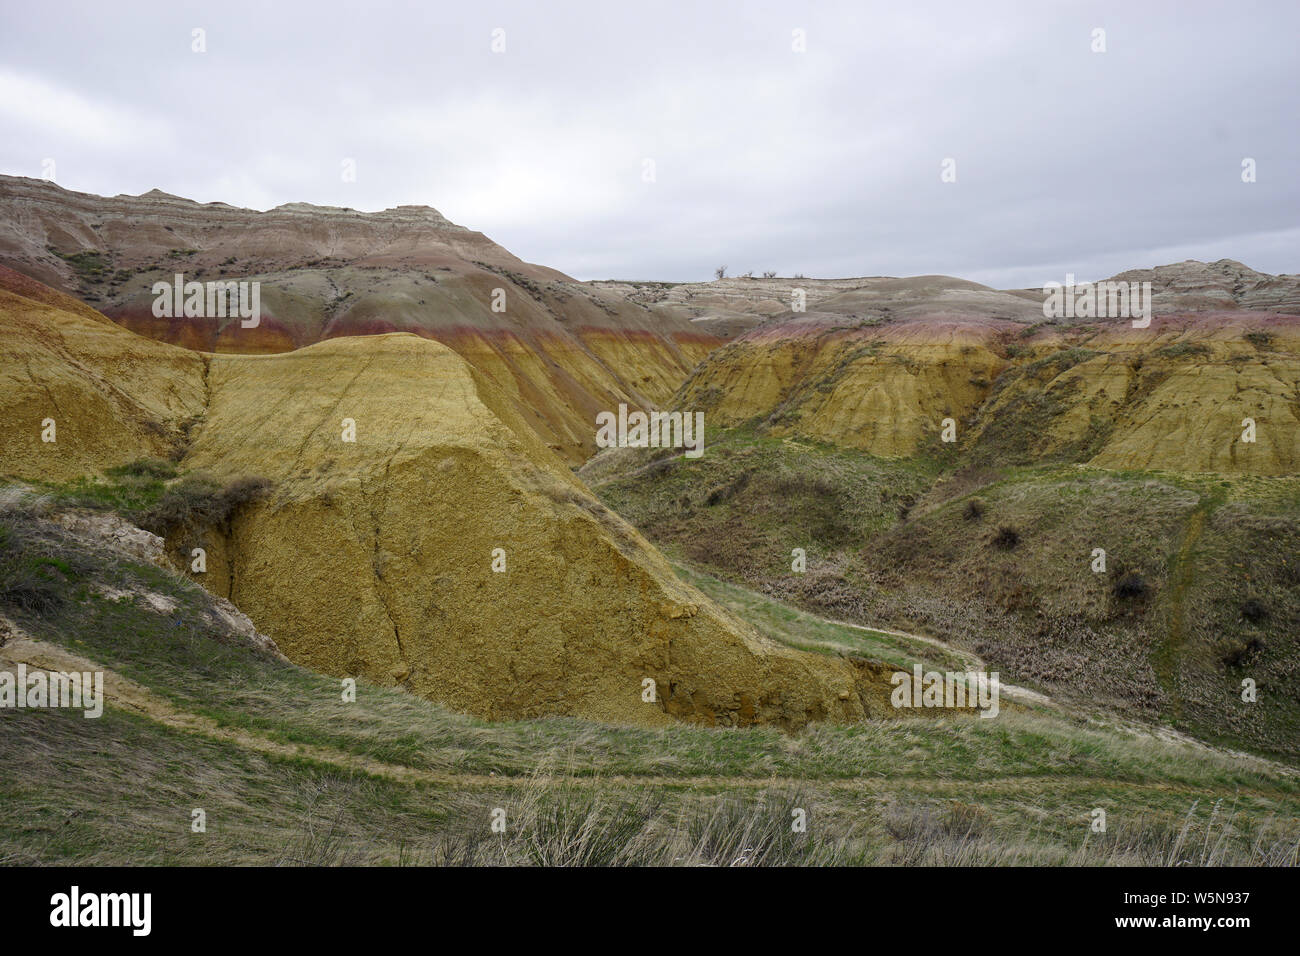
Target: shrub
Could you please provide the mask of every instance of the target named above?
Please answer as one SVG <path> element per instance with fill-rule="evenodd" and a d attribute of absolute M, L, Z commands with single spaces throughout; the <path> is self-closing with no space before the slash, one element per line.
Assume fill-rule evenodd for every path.
<path fill-rule="evenodd" d="M 1211 354 L 1210 349 L 1202 343 L 1179 342 L 1158 349 L 1157 354 L 1165 358 L 1175 359 L 1193 356 L 1207 356 Z"/>
<path fill-rule="evenodd" d="M 1253 637 L 1245 642 L 1229 648 L 1221 657 L 1222 663 L 1229 668 L 1237 668 L 1243 665 L 1256 653 L 1263 647 L 1263 641 L 1257 637 Z"/>
<path fill-rule="evenodd" d="M 1144 597 L 1149 593 L 1150 587 L 1141 574 L 1134 572 L 1130 572 L 1122 575 L 1117 579 L 1114 588 L 1115 596 L 1121 599 L 1132 599 Z"/>
<path fill-rule="evenodd" d="M 226 486 L 222 493 L 223 500 L 231 510 L 264 498 L 268 495 L 271 489 L 271 483 L 264 478 L 252 476 L 244 476 L 234 480 Z"/>
<path fill-rule="evenodd" d="M 1002 526 L 998 530 L 993 539 L 993 544 L 1000 549 L 1009 551 L 1017 547 L 1020 542 L 1020 536 L 1018 531 L 1014 527 L 1008 526 Z"/>
<path fill-rule="evenodd" d="M 706 498 L 706 505 L 715 506 L 737 495 L 747 487 L 750 477 L 750 472 L 742 472 L 729 483 L 715 487 L 711 490 Z"/>
<path fill-rule="evenodd" d="M 986 511 L 986 503 L 980 497 L 975 497 L 968 500 L 963 510 L 963 518 L 968 521 L 978 521 L 983 517 Z"/>
<path fill-rule="evenodd" d="M 666 474 L 674 469 L 678 462 L 677 458 L 673 455 L 669 455 L 654 460 L 644 468 L 646 477 L 658 477 Z"/>
<path fill-rule="evenodd" d="M 60 586 L 51 575 L 29 568 L 25 569 L 6 569 L 0 573 L 0 605 L 12 610 L 40 615 L 50 613 L 62 606 L 64 599 Z"/>
<path fill-rule="evenodd" d="M 8 508 L 0 521 L 0 606 L 12 611 L 41 615 L 58 610 L 64 603 L 68 582 L 83 576 L 88 566 L 84 558 L 62 552 L 43 541 L 36 531 L 33 514 L 18 508 Z"/>
<path fill-rule="evenodd" d="M 1249 622 L 1253 624 L 1261 624 L 1268 616 L 1268 610 L 1266 605 L 1258 599 L 1252 597 L 1243 602 L 1241 609 L 1242 616 Z"/>
<path fill-rule="evenodd" d="M 238 478 L 221 487 L 211 476 L 194 475 L 187 477 L 166 490 L 155 506 L 143 516 L 142 523 L 146 529 L 163 536 L 175 528 L 227 527 L 237 510 L 243 506 L 266 497 L 272 487 L 266 479 L 251 476 Z"/>
<path fill-rule="evenodd" d="M 111 271 L 111 263 L 106 253 L 96 250 L 85 250 L 73 253 L 64 253 L 52 246 L 46 246 L 47 250 L 67 262 L 80 277 L 101 281 L 106 274 Z"/>

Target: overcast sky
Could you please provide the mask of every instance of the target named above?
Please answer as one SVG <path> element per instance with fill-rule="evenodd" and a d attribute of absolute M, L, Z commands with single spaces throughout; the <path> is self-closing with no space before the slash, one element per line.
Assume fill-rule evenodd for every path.
<path fill-rule="evenodd" d="M 369 2 L 76 3 L 0 1 L 0 172 L 39 177 L 52 158 L 57 182 L 70 189 L 109 195 L 160 189 L 186 197 L 263 209 L 298 201 L 374 210 L 405 204 L 430 205 L 524 258 L 582 278 L 701 280 L 717 266 L 820 277 L 945 273 L 1001 287 L 1037 286 L 1073 271 L 1082 280 L 1183 259 L 1233 258 L 1267 272 L 1300 273 L 1300 2 L 1270 2 L 886 3 L 538 2 L 377 3 Z M 1242 160 L 1255 159 L 1257 182 L 1242 183 Z M 955 160 L 956 182 L 941 182 L 944 160 Z M 194 52 L 194 29 L 203 29 L 206 52 Z M 1097 28 L 1104 30 L 1105 53 L 1092 52 Z M 355 181 L 344 181 L 343 161 L 355 162 Z M 795 30 L 803 30 L 807 52 L 795 52 Z M 492 51 L 496 29 L 504 31 L 504 52 Z"/>

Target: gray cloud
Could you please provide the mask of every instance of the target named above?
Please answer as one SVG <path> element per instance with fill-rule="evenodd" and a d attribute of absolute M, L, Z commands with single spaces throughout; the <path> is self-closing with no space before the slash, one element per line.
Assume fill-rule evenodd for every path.
<path fill-rule="evenodd" d="M 370 210 L 426 203 L 527 258 L 584 278 L 704 279 L 716 265 L 819 276 L 949 273 L 1000 286 L 1030 286 L 1072 272 L 1084 279 L 1185 258 L 1234 258 L 1269 272 L 1300 272 L 1300 91 L 1300 8 L 1291 3 L 841 4 L 761 3 L 620 5 L 593 1 L 562 4 L 143 3 L 130 6 L 49 2 L 8 9 L 0 41 L 0 171 L 36 177 L 49 157 L 66 188 L 109 194 L 160 189 L 192 198 L 263 208 L 297 200 Z M 1241 183 L 1242 158 L 1258 161 L 1258 183 Z M 206 30 L 207 53 L 191 52 L 193 28 Z M 957 182 L 940 182 L 940 163 L 956 160 Z M 1089 50 L 1096 27 L 1106 30 L 1107 53 Z M 807 53 L 790 49 L 795 28 L 806 30 Z M 342 182 L 342 160 L 356 160 L 357 181 Z M 505 53 L 491 52 L 492 29 L 505 30 Z M 642 181 L 646 159 L 654 160 L 655 182 Z"/>

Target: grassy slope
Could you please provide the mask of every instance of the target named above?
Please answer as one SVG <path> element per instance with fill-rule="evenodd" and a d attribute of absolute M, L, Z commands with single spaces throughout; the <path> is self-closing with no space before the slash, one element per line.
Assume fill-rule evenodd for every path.
<path fill-rule="evenodd" d="M 909 670 L 918 662 L 928 669 L 959 671 L 968 668 L 970 656 L 943 649 L 898 633 L 844 626 L 796 609 L 682 563 L 675 563 L 674 567 L 680 577 L 771 636 L 789 645 L 813 652 L 828 654 L 849 654 L 883 661 L 903 670 Z"/>
<path fill-rule="evenodd" d="M 864 624 L 924 631 L 981 655 L 1010 681 L 1037 686 L 1067 700 L 1102 704 L 1130 716 L 1161 720 L 1209 740 L 1296 760 L 1300 752 L 1300 480 L 1106 471 L 1065 463 L 995 469 L 976 465 L 956 470 L 930 458 L 896 461 L 741 429 L 711 433 L 708 453 L 696 461 L 623 449 L 595 459 L 582 473 L 605 502 L 634 522 L 663 549 L 707 571 L 825 616 Z M 1259 687 L 1257 703 L 1241 702 L 1241 682 L 1250 677 Z M 793 548 L 807 550 L 807 573 L 791 572 Z M 1091 571 L 1096 547 L 1108 554 L 1105 574 Z"/>
<path fill-rule="evenodd" d="M 1046 862 L 1293 861 L 1300 835 L 1300 780 L 1269 765 L 1044 715 L 1006 711 L 998 718 L 911 719 L 812 729 L 791 737 L 772 730 L 643 729 L 607 726 L 563 719 L 491 724 L 456 715 L 407 694 L 362 685 L 356 704 L 341 703 L 339 682 L 239 646 L 209 614 L 207 593 L 165 572 L 82 547 L 48 523 L 11 511 L 0 539 L 0 588 L 8 615 L 33 638 L 67 649 L 136 682 L 161 704 L 152 716 L 111 706 L 99 721 L 64 711 L 0 710 L 0 862 L 185 863 L 304 862 L 854 862 Z M 853 644 L 874 637 L 815 623 L 761 598 L 726 589 L 731 605 L 789 641 Z M 103 586 L 170 596 L 177 609 L 161 614 L 139 598 L 105 596 Z M 13 602 L 34 574 L 49 584 L 39 611 L 24 610 Z M 810 835 L 791 835 L 787 821 L 794 806 L 809 810 Z M 491 836 L 488 814 L 497 806 L 508 812 L 507 836 Z M 1094 807 L 1108 810 L 1109 833 L 1088 833 Z M 194 807 L 207 811 L 207 833 L 189 832 Z"/>

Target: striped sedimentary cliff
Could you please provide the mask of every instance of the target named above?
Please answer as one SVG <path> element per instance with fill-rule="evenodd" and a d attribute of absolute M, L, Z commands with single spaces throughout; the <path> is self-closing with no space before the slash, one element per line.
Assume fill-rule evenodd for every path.
<path fill-rule="evenodd" d="M 159 192 L 108 198 L 72 192 L 40 180 L 0 176 L 0 263 L 89 303 L 124 326 L 147 337 L 196 350 L 248 354 L 281 353 L 337 337 L 406 332 L 444 343 L 529 407 L 529 422 L 548 445 L 573 463 L 593 452 L 594 414 L 622 402 L 649 408 L 669 398 L 688 372 L 719 340 L 681 317 L 657 314 L 621 295 L 579 283 L 557 271 L 521 261 L 482 234 L 454 224 L 429 207 L 405 206 L 376 213 L 292 203 L 263 212 L 214 203 L 201 204 Z M 260 315 L 255 325 L 222 315 L 157 315 L 155 284 L 172 283 L 179 274 L 185 282 L 240 281 L 259 283 Z"/>

